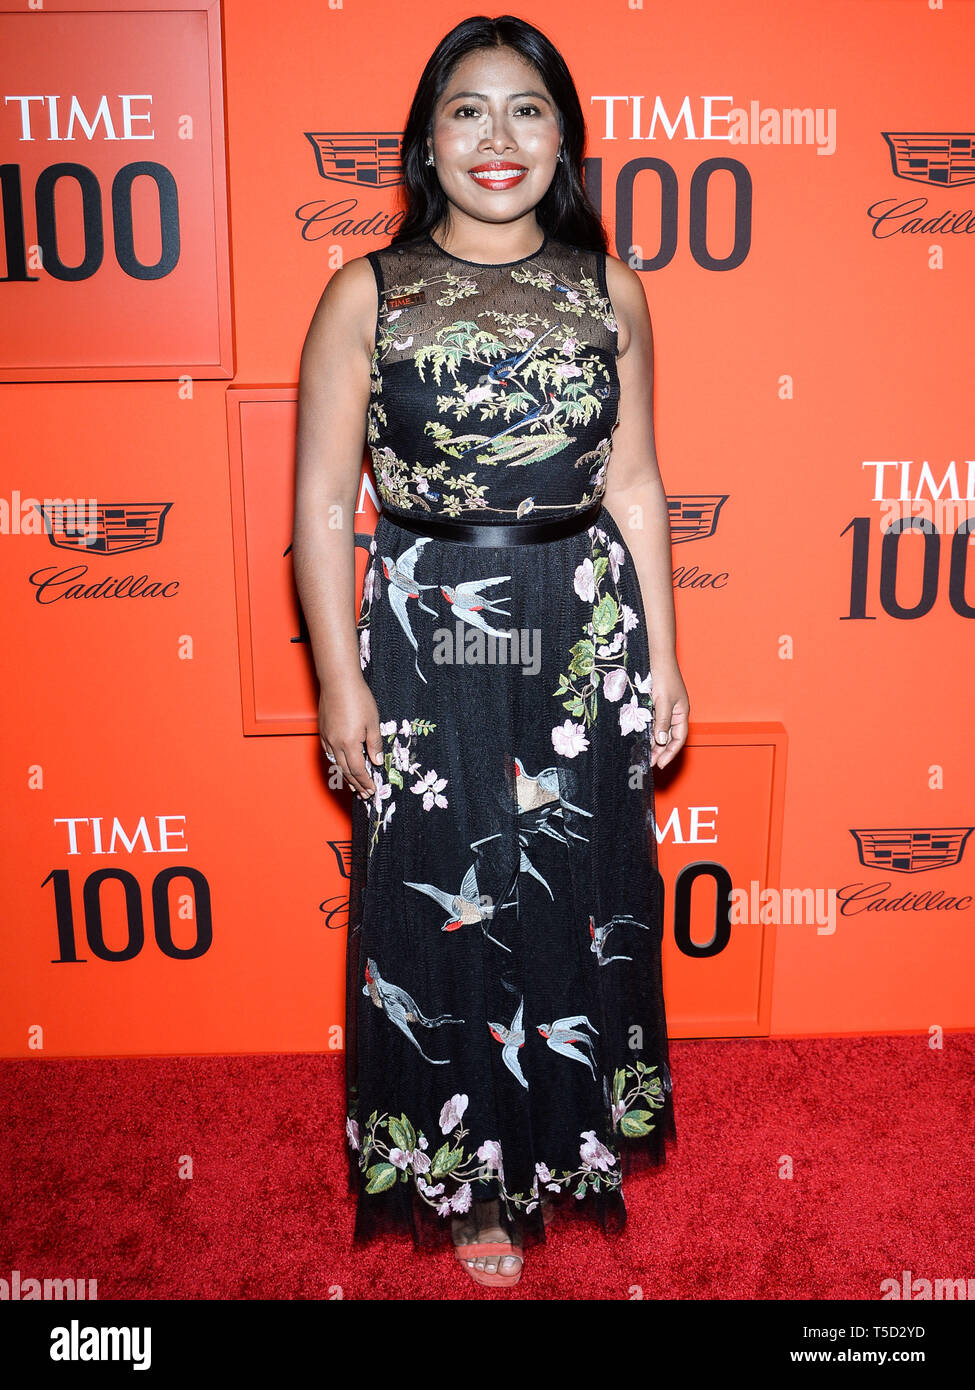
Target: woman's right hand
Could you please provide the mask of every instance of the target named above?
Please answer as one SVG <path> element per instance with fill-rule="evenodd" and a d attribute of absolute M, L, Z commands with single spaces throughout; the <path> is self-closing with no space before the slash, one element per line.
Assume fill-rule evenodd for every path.
<path fill-rule="evenodd" d="M 375 796 L 376 787 L 364 752 L 364 747 L 375 764 L 382 766 L 383 754 L 378 708 L 371 690 L 363 677 L 354 675 L 322 689 L 319 702 L 319 736 L 327 757 L 330 753 L 345 779 L 365 801 Z"/>

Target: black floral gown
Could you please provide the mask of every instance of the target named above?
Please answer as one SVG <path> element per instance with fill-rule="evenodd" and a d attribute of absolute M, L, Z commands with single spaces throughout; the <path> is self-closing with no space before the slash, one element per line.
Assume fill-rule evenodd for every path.
<path fill-rule="evenodd" d="M 488 547 L 415 534 L 395 522 L 400 515 L 510 526 L 584 512 L 602 498 L 618 404 L 617 329 L 606 287 L 605 255 L 546 239 L 539 251 L 512 263 L 489 265 L 457 259 L 427 235 L 368 255 L 380 292 L 367 435 L 383 510 L 377 522 L 359 610 L 360 663 L 379 710 L 384 759 L 370 803 L 354 797 L 347 967 L 347 1130 L 350 1192 L 356 1194 L 355 1242 L 400 1229 L 422 1247 L 450 1237 L 451 1219 L 482 1197 L 499 1197 L 504 1225 L 518 1218 L 526 1245 L 545 1238 L 541 1202 L 615 1232 L 625 1223 L 623 1178 L 664 1161 L 666 1139 L 676 1139 L 661 972 L 662 890 L 657 865 L 651 749 L 653 703 L 645 615 L 635 566 L 620 529 L 604 506 L 589 529 L 560 539 Z"/>

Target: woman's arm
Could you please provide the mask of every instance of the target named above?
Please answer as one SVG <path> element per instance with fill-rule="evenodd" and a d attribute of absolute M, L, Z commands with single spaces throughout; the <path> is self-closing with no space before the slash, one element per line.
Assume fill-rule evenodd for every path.
<path fill-rule="evenodd" d="M 614 428 L 604 504 L 623 533 L 636 564 L 647 620 L 654 706 L 654 765 L 662 767 L 672 760 L 686 741 L 690 706 L 677 661 L 669 514 L 656 453 L 653 416 L 653 346 L 652 327 L 643 285 L 637 273 L 614 257 L 606 256 L 607 287 L 619 328 L 617 365 L 620 384 L 619 424 Z M 657 734 L 670 730 L 670 741 L 658 746 Z"/>
<path fill-rule="evenodd" d="M 321 740 L 335 756 L 340 769 L 363 797 L 373 796 L 375 788 L 361 748 L 364 742 L 373 761 L 382 762 L 378 711 L 361 669 L 355 619 L 355 510 L 365 442 L 377 300 L 376 280 L 368 260 L 356 259 L 333 274 L 315 310 L 301 353 L 298 409 L 293 567 L 321 690 L 319 721 Z"/>

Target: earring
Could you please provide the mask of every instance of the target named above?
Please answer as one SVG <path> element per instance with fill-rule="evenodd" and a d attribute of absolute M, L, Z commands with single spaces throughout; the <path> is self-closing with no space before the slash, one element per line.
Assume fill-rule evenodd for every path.
<path fill-rule="evenodd" d="M 434 158 L 432 153 L 428 153 L 427 159 L 425 161 L 427 165 L 434 165 Z"/>
<path fill-rule="evenodd" d="M 561 149 L 560 149 L 557 156 L 558 161 L 561 162 L 563 161 L 563 158 Z"/>

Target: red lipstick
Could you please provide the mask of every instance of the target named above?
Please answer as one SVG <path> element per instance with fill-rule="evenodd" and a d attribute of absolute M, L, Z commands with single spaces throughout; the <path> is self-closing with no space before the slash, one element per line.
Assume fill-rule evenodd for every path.
<path fill-rule="evenodd" d="M 492 161 L 474 167 L 467 172 L 479 186 L 495 191 L 503 191 L 515 187 L 527 174 L 528 170 L 524 166 L 507 161 Z"/>

